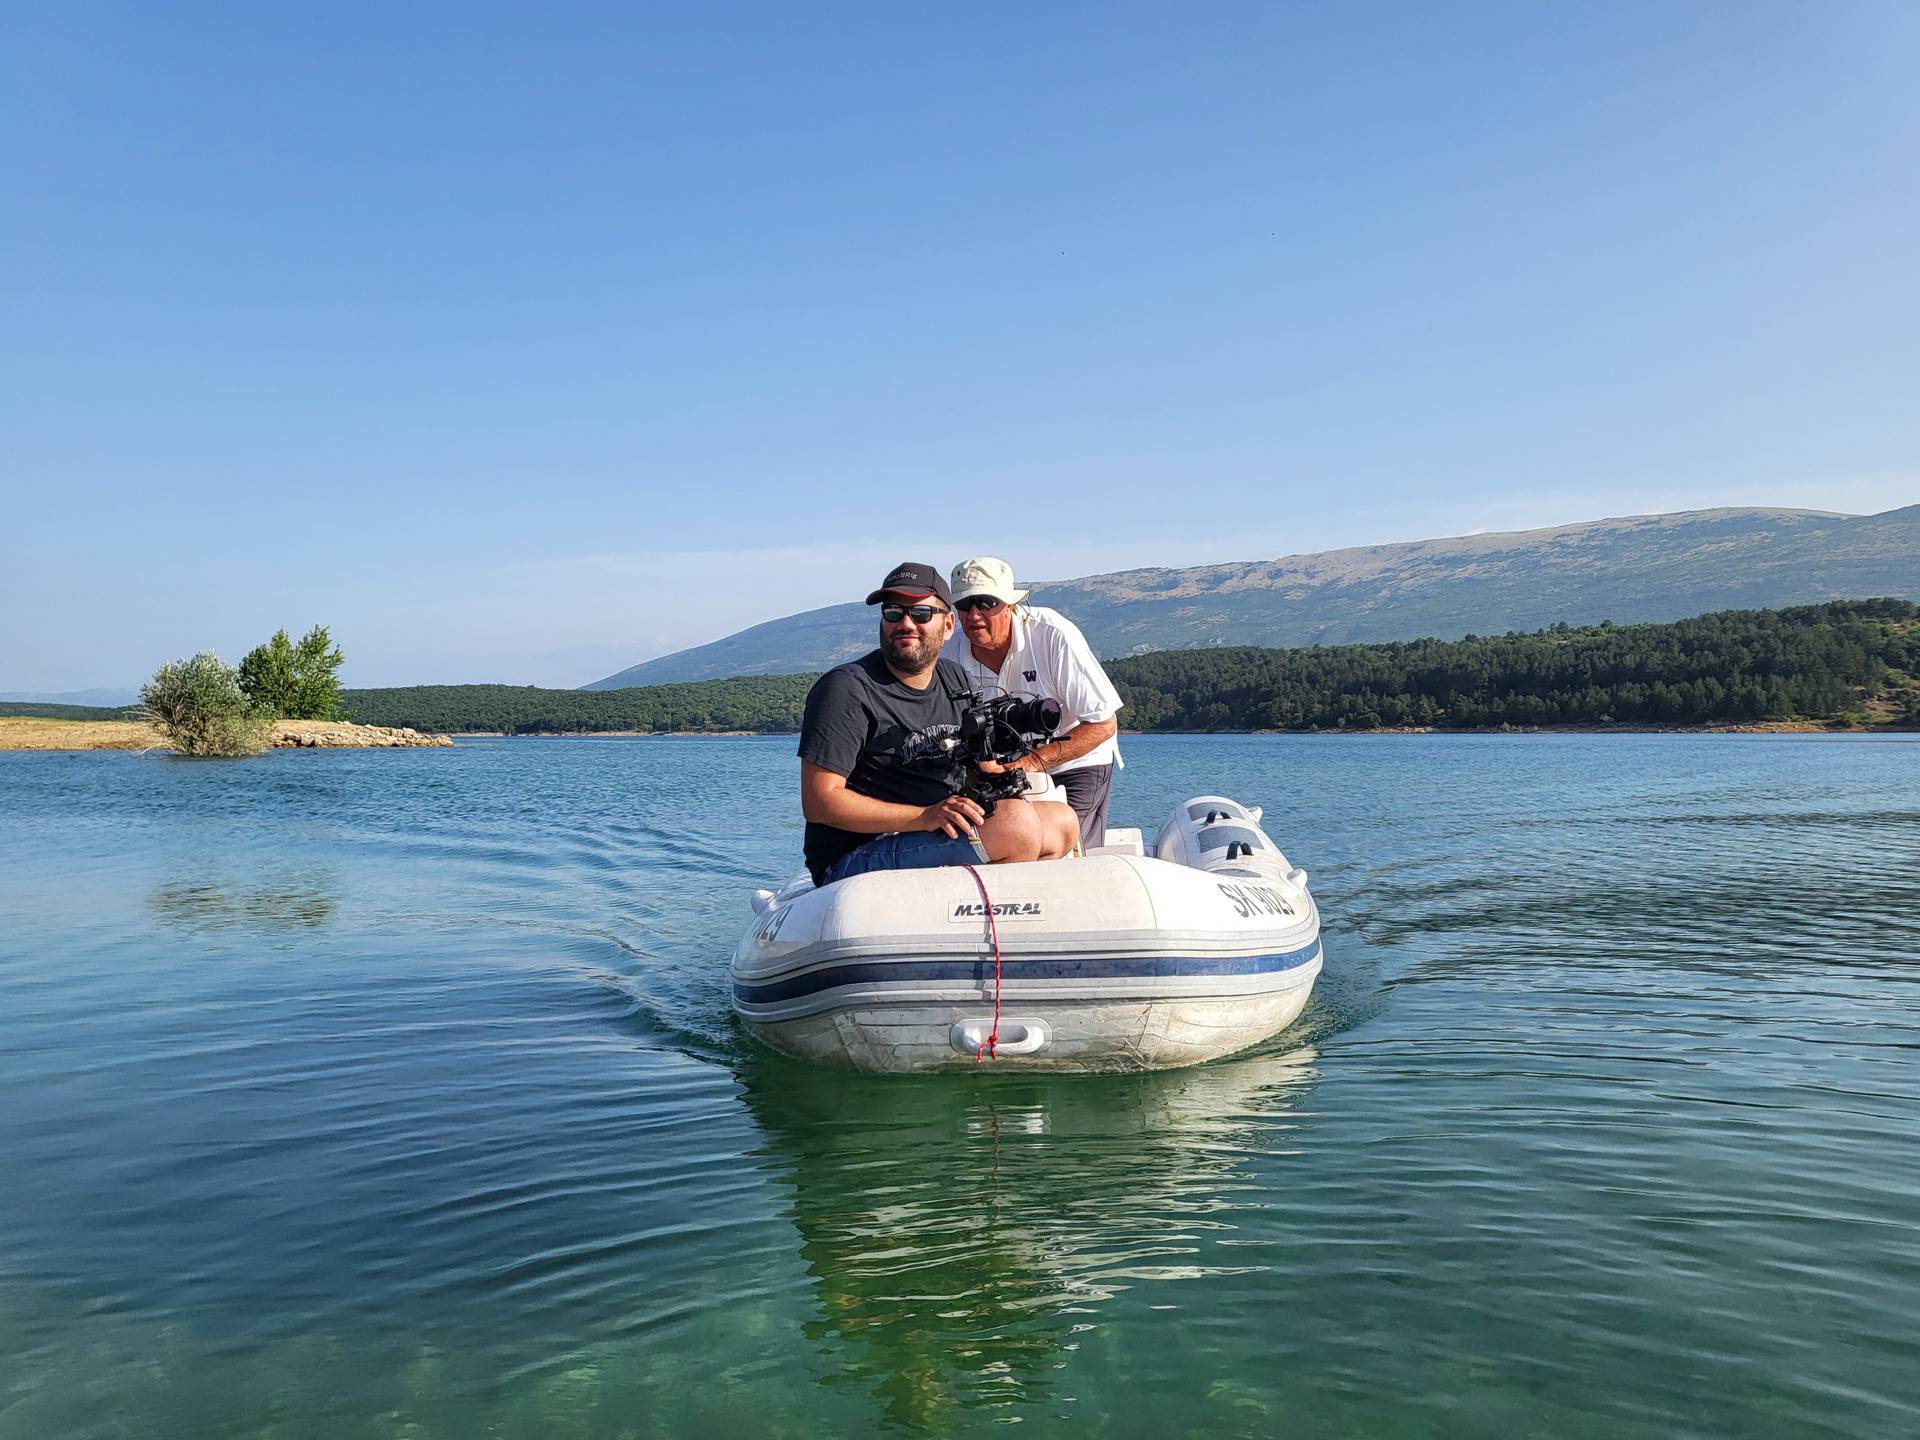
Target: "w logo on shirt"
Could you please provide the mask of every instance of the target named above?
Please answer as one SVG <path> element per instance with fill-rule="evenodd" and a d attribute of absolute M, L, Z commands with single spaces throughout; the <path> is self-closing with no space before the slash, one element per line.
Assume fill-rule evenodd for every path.
<path fill-rule="evenodd" d="M 1037 672 L 1033 670 L 1023 670 L 1024 679 L 1029 683 L 1037 683 Z"/>

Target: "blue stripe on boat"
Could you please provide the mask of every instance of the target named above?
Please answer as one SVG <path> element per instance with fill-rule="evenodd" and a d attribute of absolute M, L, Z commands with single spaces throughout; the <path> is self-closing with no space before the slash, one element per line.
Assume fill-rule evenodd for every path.
<path fill-rule="evenodd" d="M 1205 957 L 1135 957 L 1096 959 L 1005 959 L 1001 969 L 1004 980 L 1064 979 L 1071 980 L 1247 975 L 1279 972 L 1305 965 L 1321 953 L 1317 940 L 1301 949 L 1269 955 Z M 838 987 L 878 982 L 964 981 L 979 984 L 992 984 L 994 964 L 990 955 L 978 959 L 886 962 L 856 962 L 829 966 L 788 979 L 758 984 L 734 983 L 734 1000 L 744 1004 L 774 1003 Z"/>

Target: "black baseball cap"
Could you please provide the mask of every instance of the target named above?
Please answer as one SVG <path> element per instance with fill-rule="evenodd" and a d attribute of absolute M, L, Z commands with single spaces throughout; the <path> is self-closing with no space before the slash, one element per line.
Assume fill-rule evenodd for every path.
<path fill-rule="evenodd" d="M 952 605 L 951 594 L 946 580 L 937 568 L 916 562 L 903 562 L 894 567 L 879 586 L 866 597 L 866 605 L 879 604 L 886 595 L 895 595 L 912 599 L 919 599 L 931 596 L 940 599 L 950 610 Z"/>

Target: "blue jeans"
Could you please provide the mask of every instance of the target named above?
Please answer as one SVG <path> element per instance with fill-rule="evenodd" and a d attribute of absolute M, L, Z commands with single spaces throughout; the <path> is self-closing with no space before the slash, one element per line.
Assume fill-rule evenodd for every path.
<path fill-rule="evenodd" d="M 878 836 L 845 855 L 826 870 L 824 877 L 827 884 L 871 871 L 988 863 L 984 848 L 972 839 L 956 839 L 940 831 L 898 832 Z"/>

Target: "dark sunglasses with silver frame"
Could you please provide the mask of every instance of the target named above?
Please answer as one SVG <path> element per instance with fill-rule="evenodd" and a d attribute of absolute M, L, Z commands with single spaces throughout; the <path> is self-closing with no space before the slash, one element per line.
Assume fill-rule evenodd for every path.
<path fill-rule="evenodd" d="M 929 624 L 936 616 L 948 613 L 944 607 L 926 604 L 917 604 L 910 607 L 894 603 L 883 603 L 880 607 L 880 615 L 883 622 L 896 625 L 909 616 L 919 625 Z"/>
<path fill-rule="evenodd" d="M 966 598 L 957 602 L 954 607 L 956 611 L 963 613 L 973 610 L 978 610 L 986 614 L 996 613 L 1006 603 L 996 596 L 979 595 Z"/>

